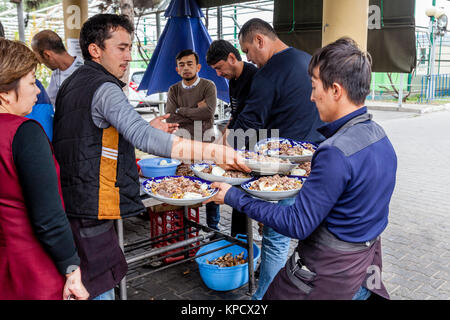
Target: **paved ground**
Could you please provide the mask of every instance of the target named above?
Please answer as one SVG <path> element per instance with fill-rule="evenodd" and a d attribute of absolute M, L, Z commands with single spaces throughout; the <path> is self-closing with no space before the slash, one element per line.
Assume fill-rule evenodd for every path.
<path fill-rule="evenodd" d="M 383 278 L 392 299 L 450 299 L 450 168 L 448 164 L 450 157 L 450 111 L 443 111 L 430 113 L 383 111 L 373 110 L 374 118 L 384 127 L 396 150 L 398 158 L 398 170 L 396 187 L 391 203 L 389 224 L 383 235 Z M 199 299 L 210 300 L 220 299 L 241 300 L 249 299 L 246 286 L 229 292 L 217 292 L 209 289 L 203 284 L 195 263 L 186 263 L 146 276 L 138 276 L 153 269 L 149 266 L 129 270 L 128 279 L 135 278 L 127 283 L 128 300 L 153 300 L 172 299 L 195 300 Z M 133 242 L 149 235 L 149 222 L 137 217 L 124 220 L 125 238 L 126 242 Z M 223 232 L 229 233 L 230 221 L 230 208 L 223 205 L 220 225 Z M 205 213 L 201 209 L 201 222 L 205 223 L 204 219 Z M 296 241 L 292 240 L 291 249 L 295 246 Z M 257 233 L 255 224 L 254 233 Z"/>

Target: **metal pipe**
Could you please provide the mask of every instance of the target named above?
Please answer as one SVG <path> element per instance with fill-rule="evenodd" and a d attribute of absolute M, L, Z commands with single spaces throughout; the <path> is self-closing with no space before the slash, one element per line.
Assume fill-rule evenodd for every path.
<path fill-rule="evenodd" d="M 400 80 L 398 93 L 398 107 L 400 108 L 402 107 L 403 93 L 404 74 L 405 73 L 401 73 L 400 76 Z"/>
<path fill-rule="evenodd" d="M 188 228 L 185 226 L 187 226 L 187 222 L 189 219 L 189 208 L 186 206 L 184 206 L 183 222 L 184 230 L 184 240 L 188 240 L 189 239 Z M 183 257 L 188 258 L 189 256 L 189 252 L 185 252 L 185 256 Z"/>
<path fill-rule="evenodd" d="M 225 239 L 226 240 L 234 243 L 244 248 L 247 248 L 247 243 L 231 236 L 215 230 L 206 226 L 199 224 L 191 220 L 190 220 L 186 223 L 189 225 L 202 229 L 203 231 L 210 232 L 214 232 L 214 233 L 219 235 Z"/>
<path fill-rule="evenodd" d="M 149 251 L 149 252 L 144 254 L 127 259 L 127 263 L 129 264 L 138 261 L 142 259 L 149 258 L 156 255 L 169 251 L 185 246 L 186 246 L 199 241 L 204 240 L 211 238 L 214 234 L 214 232 L 213 232 L 202 235 L 182 241 Z"/>
<path fill-rule="evenodd" d="M 180 264 L 184 263 L 214 252 L 230 247 L 234 245 L 235 244 L 231 243 L 230 244 L 217 248 L 211 250 L 199 255 L 196 255 L 187 259 L 182 260 L 165 266 L 136 276 L 129 279 L 130 281 L 133 280 L 155 273 Z"/>
<path fill-rule="evenodd" d="M 156 12 L 156 27 L 157 37 L 157 41 L 159 41 L 161 34 L 161 22 L 160 17 L 161 11 L 157 11 L 159 12 Z M 165 111 L 165 106 L 163 102 L 163 93 L 160 92 L 159 95 L 159 102 L 158 106 L 159 110 L 159 116 L 160 116 L 164 115 Z"/>
<path fill-rule="evenodd" d="M 222 38 L 222 8 L 223 7 L 219 6 L 217 8 L 217 38 L 220 39 Z"/>
<path fill-rule="evenodd" d="M 124 240 L 123 223 L 123 219 L 119 219 L 115 221 L 116 227 L 116 233 L 117 231 L 119 245 L 123 253 L 124 251 Z M 119 285 L 120 295 L 120 299 L 123 300 L 127 300 L 127 295 L 126 284 L 127 280 L 125 275 L 121 281 L 120 281 Z"/>
<path fill-rule="evenodd" d="M 23 1 L 21 1 L 17 3 L 17 14 L 19 33 L 19 40 L 23 42 L 25 42 L 25 30 L 23 14 Z"/>
<path fill-rule="evenodd" d="M 253 9 L 262 11 L 266 11 L 270 12 L 274 11 L 272 9 L 268 9 L 260 7 L 254 7 L 247 5 L 237 4 L 239 5 L 235 5 L 238 7 L 250 9 Z"/>
<path fill-rule="evenodd" d="M 128 253 L 136 250 L 139 249 L 151 246 L 155 246 L 157 244 L 162 242 L 166 242 L 180 237 L 180 233 L 184 230 L 181 228 L 170 232 L 163 234 L 160 235 L 150 239 L 147 239 L 131 243 L 125 245 L 125 252 Z M 193 230 L 188 232 L 188 234 L 191 234 L 197 232 L 197 230 Z M 168 237 L 165 236 L 170 235 L 172 234 L 172 236 Z M 159 240 L 156 239 L 161 239 Z"/>
<path fill-rule="evenodd" d="M 254 267 L 253 263 L 254 261 L 253 240 L 253 229 L 252 225 L 253 220 L 250 217 L 246 216 L 247 226 L 247 235 L 248 261 L 248 273 L 249 277 L 248 290 L 248 295 L 252 296 L 253 295 L 254 287 Z"/>

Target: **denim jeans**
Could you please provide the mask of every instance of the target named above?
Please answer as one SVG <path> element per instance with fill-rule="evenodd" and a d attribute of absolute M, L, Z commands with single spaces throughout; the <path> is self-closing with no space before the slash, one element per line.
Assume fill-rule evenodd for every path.
<path fill-rule="evenodd" d="M 362 286 L 361 286 L 357 292 L 355 294 L 352 299 L 353 300 L 367 300 L 371 295 L 371 291 Z"/>
<path fill-rule="evenodd" d="M 208 227 L 209 227 L 218 231 L 219 231 L 219 227 L 218 226 L 220 219 L 220 205 L 217 204 L 213 202 L 209 202 L 211 203 L 206 204 L 206 218 Z"/>
<path fill-rule="evenodd" d="M 115 300 L 115 295 L 114 288 L 110 290 L 103 293 L 92 299 L 93 300 Z"/>
<path fill-rule="evenodd" d="M 261 253 L 261 262 L 259 268 L 259 274 L 258 287 L 251 300 L 261 300 L 273 279 L 282 267 L 284 267 L 288 256 L 291 238 L 285 236 L 278 233 L 268 226 L 264 225 L 263 230 L 263 235 Z M 288 206 L 295 203 L 295 198 L 290 198 L 279 201 L 278 204 Z"/>

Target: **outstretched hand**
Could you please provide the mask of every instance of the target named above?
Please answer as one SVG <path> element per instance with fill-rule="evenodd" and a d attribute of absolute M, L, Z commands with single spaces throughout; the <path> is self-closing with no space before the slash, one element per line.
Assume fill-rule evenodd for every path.
<path fill-rule="evenodd" d="M 171 134 L 176 132 L 180 124 L 176 123 L 168 123 L 163 120 L 165 120 L 170 117 L 170 113 L 165 115 L 161 116 L 155 118 L 149 122 L 150 125 L 155 128 L 166 132 Z"/>
<path fill-rule="evenodd" d="M 243 157 L 235 150 L 228 146 L 221 146 L 216 148 L 213 158 L 216 164 L 221 167 L 225 170 L 235 170 L 250 173 L 251 169 L 246 165 Z"/>
<path fill-rule="evenodd" d="M 205 204 L 210 202 L 214 202 L 217 204 L 224 204 L 224 200 L 225 196 L 228 191 L 232 186 L 229 184 L 221 182 L 215 182 L 211 184 L 211 188 L 218 188 L 219 190 L 216 195 L 209 199 L 202 204 Z"/>

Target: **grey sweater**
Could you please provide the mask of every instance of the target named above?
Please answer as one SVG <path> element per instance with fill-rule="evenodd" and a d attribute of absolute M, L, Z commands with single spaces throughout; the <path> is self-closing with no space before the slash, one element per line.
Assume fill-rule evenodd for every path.
<path fill-rule="evenodd" d="M 94 95 L 92 105 L 92 117 L 94 124 L 100 128 L 106 128 L 112 126 L 129 142 L 137 148 L 148 153 L 164 157 L 170 157 L 174 135 L 170 134 L 158 129 L 154 128 L 137 113 L 129 102 L 124 92 L 114 83 L 106 82 L 97 89 Z"/>

